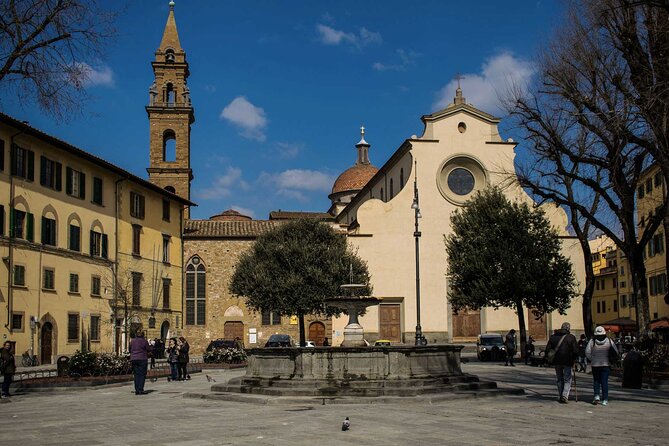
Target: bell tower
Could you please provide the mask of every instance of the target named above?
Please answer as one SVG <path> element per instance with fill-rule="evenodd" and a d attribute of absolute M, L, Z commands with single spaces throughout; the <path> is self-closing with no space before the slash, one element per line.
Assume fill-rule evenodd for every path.
<path fill-rule="evenodd" d="M 190 136 L 191 126 L 195 120 L 187 82 L 189 70 L 185 52 L 181 47 L 174 16 L 174 1 L 169 2 L 170 9 L 160 46 L 155 53 L 155 59 L 152 64 L 155 79 L 149 90 L 149 103 L 146 107 L 150 128 L 150 162 L 147 170 L 151 182 L 186 199 L 190 199 L 190 186 L 193 176 L 190 166 Z M 189 219 L 189 209 L 185 209 L 184 217 Z"/>

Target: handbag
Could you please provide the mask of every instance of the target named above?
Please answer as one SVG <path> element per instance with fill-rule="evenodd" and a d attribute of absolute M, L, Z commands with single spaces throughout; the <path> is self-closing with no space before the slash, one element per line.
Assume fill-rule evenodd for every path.
<path fill-rule="evenodd" d="M 609 338 L 610 347 L 609 345 L 608 356 L 609 365 L 612 366 L 618 362 L 619 358 L 619 354 L 617 350 L 614 346 L 611 340 Z"/>
<path fill-rule="evenodd" d="M 548 349 L 545 354 L 545 360 L 546 364 L 551 365 L 552 365 L 558 350 L 559 350 L 561 344 L 565 338 L 566 334 L 562 336 L 562 337 L 555 348 L 553 349 Z"/>

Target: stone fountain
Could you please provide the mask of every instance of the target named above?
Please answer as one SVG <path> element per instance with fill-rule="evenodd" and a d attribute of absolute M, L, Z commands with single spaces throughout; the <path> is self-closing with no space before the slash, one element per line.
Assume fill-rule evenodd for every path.
<path fill-rule="evenodd" d="M 348 323 L 344 329 L 344 340 L 341 344 L 341 347 L 361 347 L 366 346 L 363 327 L 358 323 L 358 317 L 364 313 L 367 307 L 378 305 L 382 299 L 370 296 L 364 296 L 356 297 L 355 292 L 366 287 L 364 284 L 346 284 L 341 286 L 342 289 L 349 291 L 350 296 L 338 296 L 325 299 L 326 306 L 343 310 L 349 317 Z"/>
<path fill-rule="evenodd" d="M 421 395 L 461 392 L 477 393 L 495 391 L 497 385 L 493 382 L 481 382 L 476 376 L 463 373 L 461 369 L 460 356 L 463 345 L 439 344 L 425 346 L 403 345 L 379 346 L 366 346 L 363 329 L 357 320 L 367 307 L 380 304 L 381 299 L 369 296 L 354 296 L 356 291 L 366 286 L 358 284 L 342 285 L 345 295 L 326 299 L 326 305 L 342 310 L 350 317 L 344 332 L 344 340 L 340 347 L 290 348 L 256 348 L 247 350 L 248 364 L 245 376 L 230 379 L 227 383 L 212 386 L 210 394 L 197 397 L 217 399 L 230 399 L 229 393 L 275 396 L 312 397 L 327 399 L 350 398 L 357 402 L 384 401 L 378 397 L 411 397 Z"/>

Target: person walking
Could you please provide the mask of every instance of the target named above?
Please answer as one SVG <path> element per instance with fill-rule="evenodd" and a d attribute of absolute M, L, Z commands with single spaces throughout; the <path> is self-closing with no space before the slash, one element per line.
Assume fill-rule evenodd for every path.
<path fill-rule="evenodd" d="M 514 357 L 516 353 L 516 338 L 515 333 L 516 333 L 515 329 L 511 329 L 507 334 L 505 340 L 506 355 L 505 362 L 505 366 L 511 365 L 515 367 L 514 361 Z"/>
<path fill-rule="evenodd" d="M 155 347 L 156 347 L 155 339 L 151 339 L 147 341 L 149 343 L 150 347 L 149 357 L 150 359 L 150 369 L 154 369 L 155 367 L 155 357 L 156 351 Z"/>
<path fill-rule="evenodd" d="M 524 361 L 525 365 L 528 365 L 528 361 L 529 363 L 534 355 L 535 351 L 534 340 L 532 336 L 530 336 L 525 346 L 525 354 Z"/>
<path fill-rule="evenodd" d="M 176 381 L 178 378 L 178 355 L 177 338 L 170 338 L 167 350 L 167 357 L 170 369 L 170 377 L 168 377 L 168 381 Z"/>
<path fill-rule="evenodd" d="M 602 407 L 608 405 L 608 382 L 611 364 L 609 359 L 610 351 L 614 351 L 616 358 L 618 355 L 618 351 L 614 343 L 607 337 L 605 328 L 601 326 L 597 326 L 594 333 L 594 338 L 587 344 L 586 351 L 586 355 L 591 361 L 594 397 L 592 404 L 597 405 L 601 402 Z M 600 397 L 600 387 L 601 389 L 601 400 Z"/>
<path fill-rule="evenodd" d="M 10 397 L 9 389 L 16 369 L 15 360 L 12 349 L 12 344 L 10 341 L 6 341 L 0 351 L 0 372 L 3 376 L 3 380 L 2 389 L 0 397 Z"/>
<path fill-rule="evenodd" d="M 189 360 L 189 344 L 183 336 L 179 338 L 179 342 L 178 365 L 178 379 L 182 381 L 185 380 L 190 379 L 190 376 L 188 375 L 187 368 Z"/>
<path fill-rule="evenodd" d="M 566 321 L 550 338 L 546 347 L 546 352 L 552 349 L 556 352 L 552 363 L 556 371 L 558 394 L 558 401 L 563 404 L 567 404 L 572 383 L 573 375 L 573 366 L 578 355 L 578 347 L 576 339 L 570 332 L 570 324 Z"/>
<path fill-rule="evenodd" d="M 587 369 L 586 349 L 588 342 L 586 338 L 585 334 L 581 334 L 580 338 L 577 344 L 579 353 L 578 356 L 578 361 L 577 363 L 578 367 L 578 371 L 585 373 Z"/>
<path fill-rule="evenodd" d="M 130 357 L 134 378 L 135 395 L 144 395 L 148 393 L 144 389 L 148 366 L 148 360 L 151 349 L 150 343 L 146 340 L 142 331 L 138 331 L 135 337 L 131 340 L 129 345 Z"/>

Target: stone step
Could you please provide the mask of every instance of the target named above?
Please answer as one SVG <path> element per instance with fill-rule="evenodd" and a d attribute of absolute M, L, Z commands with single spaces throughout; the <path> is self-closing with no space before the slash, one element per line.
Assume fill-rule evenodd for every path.
<path fill-rule="evenodd" d="M 229 393 L 254 394 L 272 396 L 319 396 L 323 397 L 334 396 L 363 396 L 367 397 L 382 396 L 412 396 L 428 394 L 449 393 L 468 391 L 476 391 L 496 388 L 496 382 L 465 382 L 453 384 L 443 384 L 431 386 L 411 387 L 383 387 L 377 386 L 361 387 L 324 387 L 300 386 L 297 382 L 291 387 L 276 387 L 252 386 L 228 384 L 212 386 L 212 393 Z"/>

